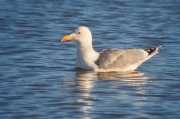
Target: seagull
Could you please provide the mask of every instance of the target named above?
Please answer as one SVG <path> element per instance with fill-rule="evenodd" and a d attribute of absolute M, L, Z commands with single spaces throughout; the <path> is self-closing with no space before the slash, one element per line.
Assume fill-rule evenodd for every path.
<path fill-rule="evenodd" d="M 159 52 L 157 51 L 162 47 L 160 46 L 159 46 L 147 49 L 146 50 L 142 49 L 128 49 L 124 50 L 116 49 L 105 49 L 98 52 L 93 49 L 92 42 L 92 34 L 89 28 L 85 26 L 79 26 L 74 33 L 64 36 L 61 40 L 61 42 L 65 42 L 71 40 L 75 40 L 77 44 L 76 57 L 76 67 L 78 68 L 95 71 L 100 72 L 116 71 L 123 72 L 131 72 L 133 71 L 144 62 Z"/>

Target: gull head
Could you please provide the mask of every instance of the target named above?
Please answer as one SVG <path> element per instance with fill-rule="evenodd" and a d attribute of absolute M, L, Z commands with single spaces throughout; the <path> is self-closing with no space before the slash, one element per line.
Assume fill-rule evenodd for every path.
<path fill-rule="evenodd" d="M 69 35 L 64 36 L 61 40 L 61 42 L 65 42 L 70 40 L 74 40 L 78 43 L 81 43 L 92 42 L 92 35 L 90 30 L 88 30 L 90 29 L 84 26 L 81 26 L 77 28 L 75 32 Z"/>

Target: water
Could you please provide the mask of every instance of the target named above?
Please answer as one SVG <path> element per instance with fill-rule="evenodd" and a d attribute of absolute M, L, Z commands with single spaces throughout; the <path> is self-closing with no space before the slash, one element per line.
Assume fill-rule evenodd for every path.
<path fill-rule="evenodd" d="M 180 54 L 179 50 L 180 38 L 180 0 L 150 0 L 115 0 L 111 1 L 107 0 L 100 0 L 82 1 L 78 0 L 68 1 L 42 0 L 44 1 L 26 0 L 18 0 L 14 1 L 6 0 L 1 0 L 0 3 L 0 89 L 0 118 L 4 119 L 35 118 L 44 119 L 57 118 L 74 119 L 72 118 L 83 119 L 117 119 L 121 118 L 128 119 L 150 119 L 148 118 L 159 119 L 169 118 L 171 119 L 180 118 L 180 103 L 179 99 L 180 95 L 180 69 Z M 79 25 L 84 25 L 89 27 L 93 34 L 93 42 L 95 50 L 100 50 L 106 48 L 118 48 L 122 49 L 129 48 L 147 48 L 160 45 L 163 47 L 158 54 L 139 67 L 137 72 L 130 75 L 125 75 L 117 73 L 97 73 L 89 71 L 75 69 L 75 42 L 60 43 L 60 40 L 63 36 L 73 32 Z M 140 76 L 135 76 L 138 72 L 145 74 Z"/>

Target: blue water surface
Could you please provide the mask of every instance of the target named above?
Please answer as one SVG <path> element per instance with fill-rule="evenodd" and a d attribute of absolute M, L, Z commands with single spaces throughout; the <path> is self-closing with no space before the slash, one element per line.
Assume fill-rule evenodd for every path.
<path fill-rule="evenodd" d="M 0 118 L 5 119 L 28 119 L 32 118 L 45 119 L 120 119 L 176 119 L 180 118 L 180 53 L 180 0 L 92 0 L 88 1 L 74 0 L 58 0 L 0 0 L 0 17 Z M 145 74 L 140 76 L 135 73 L 128 75 L 122 75 L 117 72 L 103 73 L 97 73 L 90 71 L 75 69 L 76 51 L 76 44 L 74 41 L 63 43 L 59 41 L 63 36 L 72 33 L 80 25 L 88 26 L 92 32 L 94 49 L 98 51 L 107 48 L 117 48 L 121 49 L 132 48 L 147 48 L 161 45 L 162 47 L 159 53 L 139 67 L 137 71 Z"/>

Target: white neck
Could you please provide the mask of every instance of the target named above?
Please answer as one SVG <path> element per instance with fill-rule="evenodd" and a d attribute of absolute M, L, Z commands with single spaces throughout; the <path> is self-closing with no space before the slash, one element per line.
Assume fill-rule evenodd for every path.
<path fill-rule="evenodd" d="M 92 41 L 89 41 L 89 43 L 85 42 L 87 43 L 77 43 L 77 51 L 76 66 L 78 67 L 88 69 L 95 69 L 91 67 L 95 67 L 94 61 L 96 61 L 98 59 L 99 55 L 100 54 L 95 51 L 94 50 L 92 46 Z"/>

